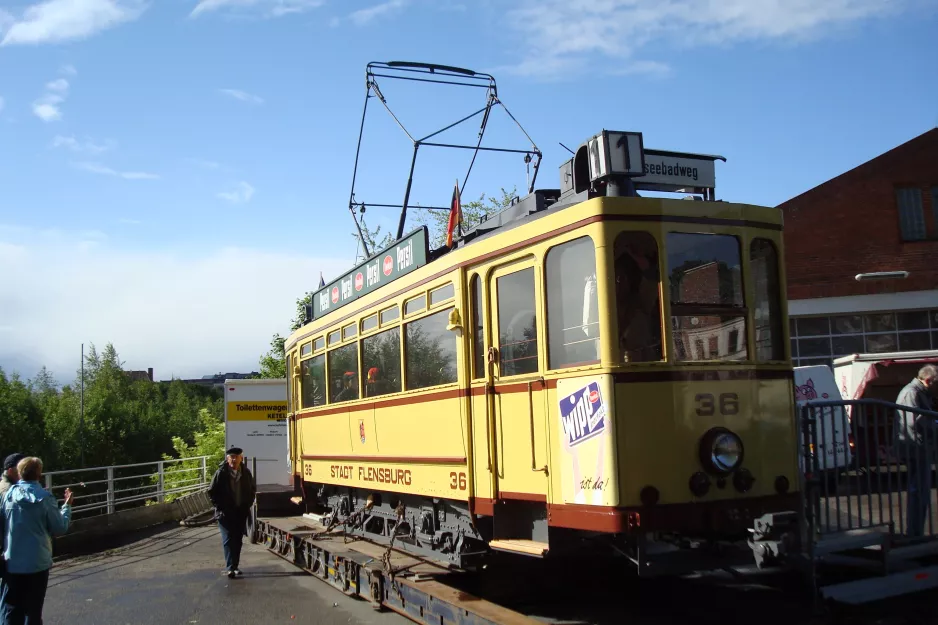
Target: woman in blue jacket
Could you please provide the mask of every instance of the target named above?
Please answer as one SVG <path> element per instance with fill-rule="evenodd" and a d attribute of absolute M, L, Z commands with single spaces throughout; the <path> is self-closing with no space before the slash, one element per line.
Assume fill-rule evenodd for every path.
<path fill-rule="evenodd" d="M 64 534 L 68 529 L 71 512 L 72 491 L 66 488 L 64 505 L 59 510 L 55 497 L 40 486 L 42 463 L 38 457 L 28 457 L 20 461 L 17 467 L 20 480 L 10 488 L 0 501 L 0 525 L 3 541 L 3 557 L 6 562 L 2 600 L 0 604 L 0 625 L 40 625 L 42 612 L 52 561 L 52 536 Z"/>

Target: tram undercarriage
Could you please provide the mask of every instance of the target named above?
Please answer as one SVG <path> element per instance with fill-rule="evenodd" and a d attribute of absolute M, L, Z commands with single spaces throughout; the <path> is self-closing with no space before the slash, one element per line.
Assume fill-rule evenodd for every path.
<path fill-rule="evenodd" d="M 330 530 L 340 530 L 348 536 L 358 536 L 403 551 L 435 560 L 460 569 L 471 570 L 479 566 L 487 551 L 487 542 L 473 524 L 467 504 L 462 502 L 403 494 L 306 483 L 307 493 L 315 492 L 309 503 L 318 510 L 315 516 Z"/>

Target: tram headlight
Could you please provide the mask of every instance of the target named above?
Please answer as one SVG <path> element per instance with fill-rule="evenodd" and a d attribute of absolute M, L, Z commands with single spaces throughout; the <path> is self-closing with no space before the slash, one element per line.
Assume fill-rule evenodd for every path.
<path fill-rule="evenodd" d="M 713 428 L 705 434 L 700 443 L 700 459 L 703 466 L 707 471 L 719 475 L 725 475 L 735 470 L 741 465 L 744 453 L 742 441 L 736 434 L 725 428 Z"/>

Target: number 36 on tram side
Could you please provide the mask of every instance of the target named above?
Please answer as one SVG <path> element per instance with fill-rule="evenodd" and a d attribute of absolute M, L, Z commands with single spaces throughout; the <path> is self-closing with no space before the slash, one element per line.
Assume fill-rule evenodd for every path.
<path fill-rule="evenodd" d="M 477 226 L 450 249 L 429 250 L 426 229 L 419 228 L 315 293 L 304 324 L 287 339 L 290 451 L 295 483 L 307 510 L 333 526 L 394 547 L 470 569 L 496 551 L 544 558 L 591 546 L 647 564 L 652 543 L 668 542 L 670 549 L 744 538 L 755 517 L 797 509 L 798 499 L 796 432 L 784 278 L 782 219 L 779 209 L 714 200 L 714 157 L 643 149 L 639 134 L 604 131 L 584 143 L 560 171 L 560 189 L 537 190 Z M 639 195 L 648 190 L 690 192 L 697 201 Z"/>

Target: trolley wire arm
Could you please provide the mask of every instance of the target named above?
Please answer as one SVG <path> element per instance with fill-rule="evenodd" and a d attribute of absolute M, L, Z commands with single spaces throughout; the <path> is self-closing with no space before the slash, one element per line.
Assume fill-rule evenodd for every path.
<path fill-rule="evenodd" d="M 451 207 L 446 206 L 422 205 L 412 207 L 417 209 L 436 210 L 450 211 Z M 401 204 L 368 203 L 367 204 L 367 208 L 368 207 L 377 208 L 402 208 Z M 359 204 L 355 206 L 366 206 L 363 202 Z"/>
<path fill-rule="evenodd" d="M 447 144 L 429 142 L 425 142 L 420 144 L 426 146 L 475 150 L 495 152 L 526 154 L 540 155 L 540 152 L 533 150 L 513 149 L 488 147 L 479 147 L 471 145 Z"/>
<path fill-rule="evenodd" d="M 452 81 L 437 80 L 435 79 L 416 78 L 403 76 L 394 76 L 386 74 L 377 74 L 371 74 L 376 77 L 383 77 L 397 80 L 401 80 L 432 83 L 479 88 L 489 88 L 489 85 L 483 84 L 468 83 Z"/>
<path fill-rule="evenodd" d="M 427 140 L 448 130 L 484 112 L 486 113 L 486 120 L 487 118 L 489 108 L 490 110 L 490 105 L 488 105 L 475 112 L 449 125 L 422 138 L 416 141 L 423 143 Z M 485 120 L 483 120 L 483 125 L 485 124 Z"/>

